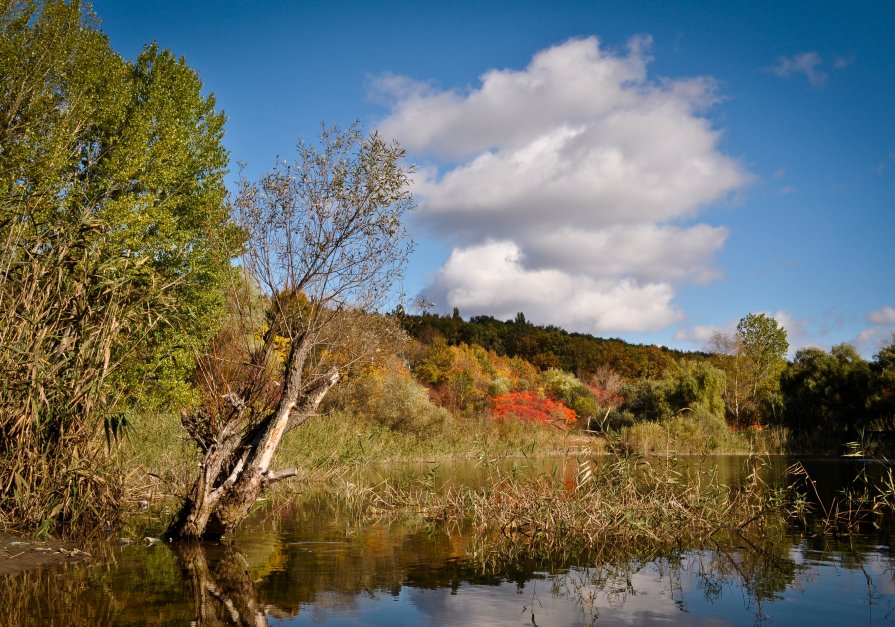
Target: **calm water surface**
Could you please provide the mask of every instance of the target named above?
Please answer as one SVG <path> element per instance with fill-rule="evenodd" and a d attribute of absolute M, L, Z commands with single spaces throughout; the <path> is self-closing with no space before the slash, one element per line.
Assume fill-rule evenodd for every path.
<path fill-rule="evenodd" d="M 89 563 L 31 571 L 0 578 L 0 625 L 185 625 L 196 624 L 299 625 L 669 625 L 881 625 L 895 623 L 895 576 L 891 525 L 846 540 L 790 534 L 770 539 L 684 550 L 674 555 L 615 564 L 594 564 L 584 560 L 553 564 L 517 564 L 504 572 L 484 574 L 464 559 L 473 531 L 361 522 L 322 496 L 308 496 L 247 522 L 233 544 L 175 548 L 164 544 L 102 548 L 107 557 Z M 862 468 L 862 464 L 840 460 L 805 460 L 805 466 L 830 497 Z M 476 483 L 482 472 L 472 465 L 437 468 L 433 465 L 399 470 L 406 475 L 427 471 L 437 486 L 447 481 Z M 743 477 L 741 458 L 716 458 L 720 476 L 734 485 Z M 551 460 L 519 471 L 573 473 L 574 468 Z M 783 482 L 789 459 L 774 459 L 767 478 Z M 867 467 L 871 475 L 880 471 L 877 464 Z"/>

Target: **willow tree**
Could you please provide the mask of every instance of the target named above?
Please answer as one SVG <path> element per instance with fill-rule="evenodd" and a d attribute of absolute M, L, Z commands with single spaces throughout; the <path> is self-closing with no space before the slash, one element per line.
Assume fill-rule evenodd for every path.
<path fill-rule="evenodd" d="M 270 483 L 295 474 L 293 469 L 274 471 L 270 464 L 283 435 L 308 420 L 346 369 L 376 352 L 386 324 L 375 313 L 390 296 L 394 281 L 400 276 L 411 248 L 400 219 L 412 206 L 408 168 L 402 165 L 403 150 L 374 133 L 365 137 L 357 124 L 345 130 L 324 128 L 318 143 L 299 144 L 297 160 L 279 165 L 257 181 L 242 180 L 235 205 L 238 221 L 250 238 L 243 262 L 246 278 L 260 288 L 257 294 L 247 287 L 237 290 L 233 311 L 237 330 L 215 348 L 199 375 L 207 403 L 182 419 L 187 431 L 199 448 L 202 456 L 199 473 L 167 533 L 174 538 L 217 538 L 234 528 Z"/>

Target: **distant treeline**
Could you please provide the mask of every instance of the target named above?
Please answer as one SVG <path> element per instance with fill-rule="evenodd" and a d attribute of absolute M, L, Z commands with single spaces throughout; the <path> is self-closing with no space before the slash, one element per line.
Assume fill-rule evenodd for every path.
<path fill-rule="evenodd" d="M 479 347 L 498 355 L 524 360 L 541 372 L 540 380 L 548 396 L 562 400 L 576 409 L 580 421 L 613 407 L 610 424 L 628 425 L 644 421 L 661 421 L 697 407 L 711 408 L 704 413 L 724 418 L 731 429 L 782 427 L 788 431 L 790 451 L 837 452 L 849 441 L 859 440 L 864 453 L 888 448 L 888 434 L 895 433 L 895 337 L 869 361 L 846 343 L 825 351 L 815 348 L 800 349 L 790 361 L 784 357 L 788 349 L 785 330 L 768 315 L 746 315 L 733 335 L 716 337 L 713 352 L 686 352 L 653 345 L 634 345 L 619 339 L 604 339 L 551 326 L 533 325 L 520 313 L 512 320 L 502 321 L 490 316 L 477 316 L 465 321 L 456 308 L 452 315 L 396 313 L 406 332 L 420 342 L 425 353 L 442 350 L 439 345 Z M 611 403 L 605 395 L 594 400 L 596 406 L 585 411 L 579 398 L 557 392 L 568 385 L 551 386 L 548 380 L 559 370 L 574 374 L 586 388 L 617 394 Z M 414 373 L 427 385 L 454 389 L 449 385 L 429 379 L 417 368 Z M 608 373 L 621 377 L 607 387 Z M 442 389 L 437 398 L 444 400 L 446 392 Z"/>
<path fill-rule="evenodd" d="M 491 316 L 475 316 L 466 321 L 456 308 L 451 316 L 428 313 L 413 315 L 403 313 L 399 316 L 406 332 L 416 339 L 427 343 L 437 336 L 441 336 L 449 345 L 464 343 L 495 351 L 499 355 L 522 358 L 543 370 L 555 368 L 574 373 L 582 379 L 607 366 L 628 380 L 661 378 L 674 365 L 684 358 L 691 360 L 708 360 L 710 356 L 702 352 L 686 352 L 653 345 L 632 344 L 618 338 L 606 339 L 582 333 L 574 333 L 555 326 L 532 325 L 521 312 L 512 320 L 501 321 Z"/>

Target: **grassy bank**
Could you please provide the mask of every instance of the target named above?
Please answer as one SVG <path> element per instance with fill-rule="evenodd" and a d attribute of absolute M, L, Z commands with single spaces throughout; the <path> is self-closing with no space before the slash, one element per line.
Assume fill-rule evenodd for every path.
<path fill-rule="evenodd" d="M 358 467 L 392 462 L 441 461 L 454 459 L 499 458 L 525 455 L 534 456 L 560 455 L 602 451 L 603 440 L 574 434 L 558 429 L 512 422 L 502 424 L 481 420 L 444 420 L 423 431 L 413 432 L 392 429 L 382 423 L 343 411 L 335 411 L 314 418 L 300 428 L 288 433 L 277 451 L 273 467 L 277 469 L 294 467 L 298 472 L 297 478 L 276 485 L 272 498 L 286 498 L 311 484 L 326 484 Z M 170 414 L 147 414 L 135 418 L 134 428 L 117 451 L 117 460 L 126 484 L 126 504 L 132 509 L 149 509 L 157 521 L 169 515 L 194 478 L 198 458 L 192 445 L 184 436 L 178 418 Z M 145 520 L 137 525 L 145 528 Z"/>
<path fill-rule="evenodd" d="M 775 431 L 731 432 L 721 420 L 703 416 L 678 416 L 665 421 L 639 423 L 604 438 L 514 421 L 501 423 L 485 420 L 448 419 L 434 422 L 423 429 L 398 429 L 348 411 L 338 410 L 317 417 L 287 435 L 276 454 L 274 467 L 278 469 L 293 467 L 299 472 L 297 478 L 277 486 L 272 498 L 287 498 L 311 484 L 335 486 L 338 478 L 359 467 L 397 462 L 491 459 L 518 456 L 570 455 L 591 458 L 611 450 L 624 458 L 630 455 L 747 454 L 752 451 L 775 453 L 782 449 L 781 435 Z M 150 506 L 159 518 L 167 516 L 193 479 L 198 459 L 189 441 L 184 438 L 178 417 L 168 414 L 147 414 L 136 419 L 133 431 L 124 441 L 119 451 L 120 464 L 126 477 L 128 504 L 136 508 Z M 687 477 L 686 487 L 704 491 L 707 477 Z M 611 479 L 624 486 L 623 478 L 599 473 L 601 486 Z M 659 489 L 663 484 L 657 481 L 653 487 L 657 504 L 668 494 Z M 612 502 L 612 494 L 603 492 L 600 502 Z M 637 471 L 642 475 L 649 464 Z M 621 498 L 619 506 L 628 503 Z"/>
<path fill-rule="evenodd" d="M 751 428 L 738 431 L 731 430 L 723 418 L 704 412 L 696 411 L 658 421 L 644 421 L 621 429 L 613 440 L 614 445 L 625 452 L 645 455 L 696 454 L 782 454 L 787 452 L 787 431 L 781 427 Z"/>

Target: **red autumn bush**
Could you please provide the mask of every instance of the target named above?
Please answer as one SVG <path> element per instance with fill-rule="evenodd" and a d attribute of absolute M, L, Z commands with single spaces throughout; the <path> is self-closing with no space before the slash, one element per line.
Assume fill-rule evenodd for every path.
<path fill-rule="evenodd" d="M 493 406 L 492 416 L 499 421 L 504 421 L 510 419 L 539 424 L 555 426 L 568 429 L 573 425 L 576 419 L 576 413 L 559 401 L 554 401 L 539 395 L 535 392 L 527 390 L 500 395 L 492 398 Z"/>

